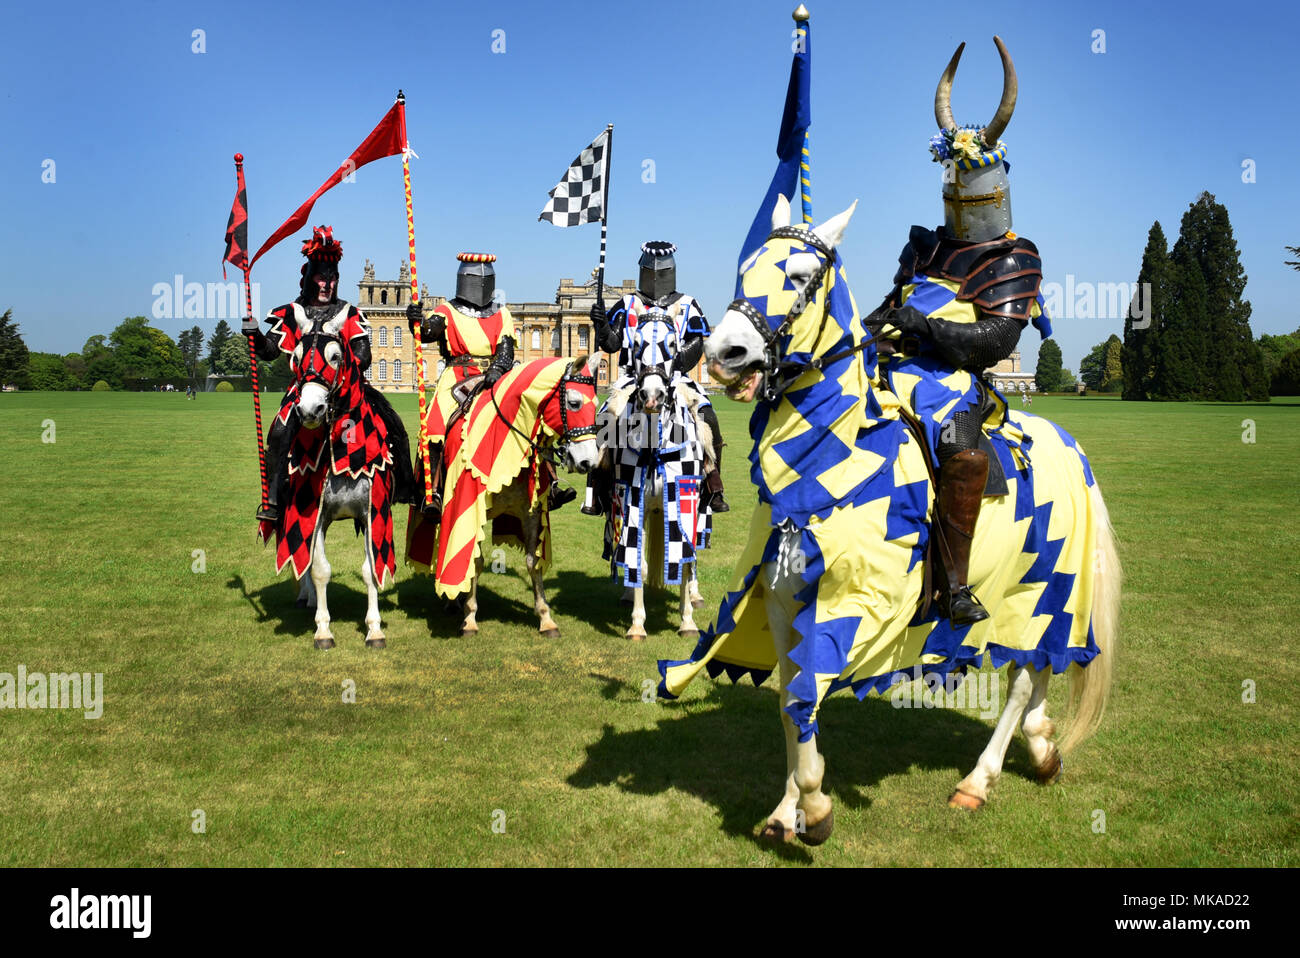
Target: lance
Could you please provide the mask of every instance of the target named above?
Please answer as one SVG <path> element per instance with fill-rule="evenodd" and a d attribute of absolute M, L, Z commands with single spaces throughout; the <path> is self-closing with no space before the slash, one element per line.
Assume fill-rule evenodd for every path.
<path fill-rule="evenodd" d="M 597 285 L 597 304 L 603 314 L 605 309 L 603 297 L 605 266 L 606 262 L 607 220 L 609 201 L 609 186 L 612 163 L 612 138 L 613 124 L 607 124 L 607 139 L 605 152 L 604 179 L 602 194 L 602 210 Z M 593 337 L 593 352 L 595 347 L 595 341 Z"/>
<path fill-rule="evenodd" d="M 255 334 L 249 333 L 247 337 L 251 372 L 255 418 L 255 424 L 261 491 L 261 510 L 268 508 L 268 488 L 266 462 L 260 406 L 260 393 L 258 377 L 258 363 L 255 348 Z M 244 277 L 246 308 L 245 315 L 252 316 L 251 279 L 250 281 L 251 268 L 245 250 L 240 264 Z M 243 162 L 242 153 L 235 153 L 234 158 L 236 166 L 239 193 L 244 193 Z"/>
<path fill-rule="evenodd" d="M 414 327 L 415 360 L 417 383 L 419 428 L 418 439 L 424 482 L 424 505 L 431 505 L 433 496 L 432 473 L 427 437 L 426 408 L 426 386 L 425 363 L 422 340 L 422 322 L 417 322 Z M 411 292 L 411 302 L 419 307 L 420 300 L 417 269 L 413 206 L 409 160 L 410 153 L 409 142 L 406 133 L 404 93 L 399 89 L 397 100 L 401 110 L 401 127 L 403 134 L 402 164 L 408 232 Z"/>

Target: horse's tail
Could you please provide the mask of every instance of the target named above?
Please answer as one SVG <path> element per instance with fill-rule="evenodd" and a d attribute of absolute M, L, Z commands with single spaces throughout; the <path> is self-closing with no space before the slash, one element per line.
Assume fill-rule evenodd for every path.
<path fill-rule="evenodd" d="M 1070 686 L 1069 709 L 1071 713 L 1070 725 L 1059 746 L 1061 753 L 1067 753 L 1093 735 L 1100 724 L 1110 691 L 1118 642 L 1122 571 L 1119 561 L 1114 532 L 1098 485 L 1095 481 L 1090 491 L 1095 537 L 1095 570 L 1091 614 L 1093 637 L 1100 651 L 1085 668 L 1073 664 L 1069 669 Z"/>
<path fill-rule="evenodd" d="M 662 588 L 664 583 L 664 516 L 661 508 L 649 514 L 643 514 L 643 530 L 645 545 L 645 557 L 647 569 L 644 584 L 649 588 Z"/>

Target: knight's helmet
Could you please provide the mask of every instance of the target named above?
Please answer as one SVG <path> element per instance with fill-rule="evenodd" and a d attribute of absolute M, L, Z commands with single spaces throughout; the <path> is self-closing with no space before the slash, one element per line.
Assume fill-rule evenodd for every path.
<path fill-rule="evenodd" d="M 493 302 L 495 291 L 495 270 L 493 264 L 496 259 L 496 254 L 460 252 L 456 255 L 460 265 L 457 270 L 456 289 L 456 299 L 466 302 L 480 309 L 486 308 Z"/>
<path fill-rule="evenodd" d="M 985 127 L 958 127 L 953 118 L 950 101 L 954 76 L 965 45 L 959 45 L 941 77 L 935 93 L 935 116 L 940 132 L 930 142 L 933 158 L 944 165 L 943 200 L 947 233 L 957 238 L 975 242 L 991 240 L 1004 235 L 1012 229 L 1006 146 L 999 138 L 1010 120 L 1017 100 L 1018 86 L 1013 63 L 1001 39 L 995 36 L 994 41 L 1002 60 L 1004 79 L 1002 98 L 993 120 Z"/>
<path fill-rule="evenodd" d="M 342 245 L 332 237 L 332 226 L 319 226 L 314 228 L 312 238 L 304 241 L 301 252 L 308 259 L 301 269 L 300 291 L 303 303 L 314 303 L 316 298 L 316 290 L 308 287 L 315 275 L 323 274 L 337 281 L 339 275 L 338 264 L 342 256 Z M 334 297 L 337 298 L 337 286 Z"/>
<path fill-rule="evenodd" d="M 674 255 L 676 248 L 672 243 L 661 241 L 650 241 L 641 246 L 642 253 L 639 263 L 640 268 L 638 288 L 640 292 L 652 301 L 658 301 L 676 291 L 676 275 Z"/>

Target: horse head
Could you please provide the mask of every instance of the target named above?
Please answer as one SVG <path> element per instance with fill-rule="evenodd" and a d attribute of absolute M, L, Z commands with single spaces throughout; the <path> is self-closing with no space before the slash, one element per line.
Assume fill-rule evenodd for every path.
<path fill-rule="evenodd" d="M 674 394 L 672 388 L 672 364 L 677 352 L 678 345 L 675 327 L 663 309 L 653 308 L 640 317 L 632 337 L 631 346 L 632 369 L 635 380 L 635 399 L 640 410 L 649 415 L 671 414 Z"/>
<path fill-rule="evenodd" d="M 298 410 L 304 426 L 310 429 L 318 428 L 326 419 L 333 404 L 353 378 L 347 351 L 337 335 L 314 329 L 303 335 L 291 356 L 290 365 L 298 386 Z"/>
<path fill-rule="evenodd" d="M 539 413 L 547 430 L 557 437 L 557 441 L 563 450 L 568 468 L 584 474 L 595 466 L 598 456 L 596 433 L 596 374 L 599 364 L 598 356 L 593 354 L 589 357 L 580 357 L 566 366 L 555 387 L 547 395 L 539 407 Z"/>
<path fill-rule="evenodd" d="M 760 394 L 771 402 L 820 356 L 843 342 L 850 323 L 850 316 L 837 316 L 828 324 L 836 284 L 848 300 L 839 311 L 857 315 L 836 251 L 857 203 L 813 229 L 789 225 L 790 207 L 784 196 L 778 195 L 769 238 L 740 265 L 742 297 L 734 300 L 705 343 L 709 375 L 725 386 L 729 397 L 750 403 Z M 799 356 L 806 356 L 809 362 L 798 362 Z"/>

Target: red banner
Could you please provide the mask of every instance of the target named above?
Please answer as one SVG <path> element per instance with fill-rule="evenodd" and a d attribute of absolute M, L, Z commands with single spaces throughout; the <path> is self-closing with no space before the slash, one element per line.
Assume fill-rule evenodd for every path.
<path fill-rule="evenodd" d="M 306 224 L 315 201 L 322 195 L 360 167 L 372 161 L 404 152 L 407 140 L 404 102 L 399 100 L 392 107 L 378 125 L 365 140 L 319 189 L 298 208 L 294 213 L 260 248 L 249 265 L 250 269 L 261 256 L 279 242 Z"/>

